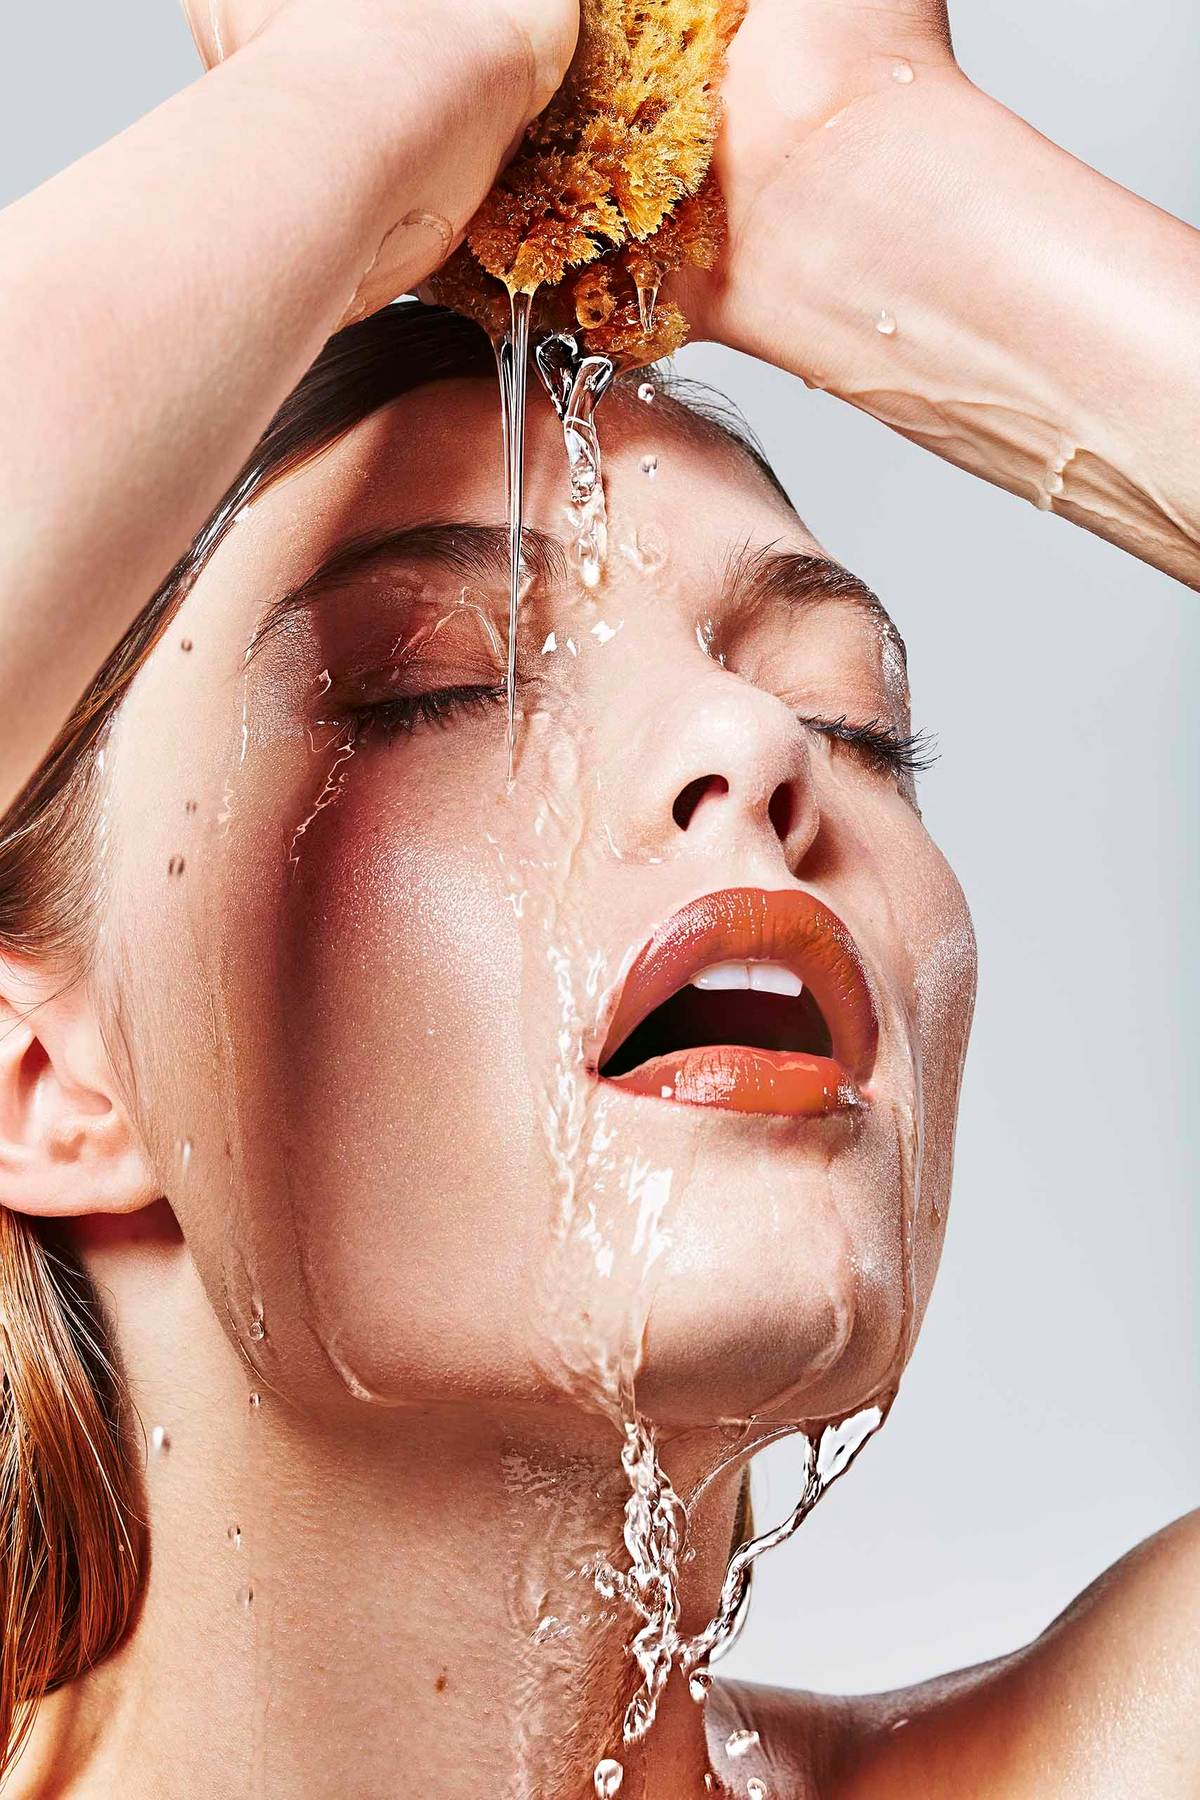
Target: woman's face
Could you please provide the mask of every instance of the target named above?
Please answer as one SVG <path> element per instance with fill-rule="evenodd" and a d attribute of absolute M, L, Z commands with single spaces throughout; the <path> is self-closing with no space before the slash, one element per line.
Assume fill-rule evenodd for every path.
<path fill-rule="evenodd" d="M 579 578 L 561 430 L 542 394 L 531 397 L 526 500 L 530 575 L 521 611 L 514 779 L 506 780 L 507 558 L 497 400 L 489 383 L 461 379 L 409 394 L 253 504 L 224 542 L 131 688 L 106 757 L 104 930 L 98 972 L 133 1109 L 217 1314 L 267 1383 L 314 1409 L 360 1400 L 576 1400 L 609 1408 L 636 1373 L 638 1403 L 661 1422 L 836 1417 L 893 1388 L 932 1284 L 948 1194 L 954 1117 L 975 976 L 964 898 L 879 742 L 847 741 L 846 726 L 908 731 L 903 655 L 885 617 L 840 573 L 740 452 L 666 403 L 615 391 L 600 408 L 608 502 L 608 566 L 591 590 Z M 299 594 L 337 544 L 396 535 Z"/>

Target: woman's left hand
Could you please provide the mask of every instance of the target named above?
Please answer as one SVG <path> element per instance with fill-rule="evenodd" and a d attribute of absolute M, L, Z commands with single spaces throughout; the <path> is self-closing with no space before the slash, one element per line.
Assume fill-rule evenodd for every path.
<path fill-rule="evenodd" d="M 714 165 L 730 217 L 726 252 L 716 272 L 681 276 L 677 293 L 696 335 L 737 344 L 740 336 L 739 315 L 770 295 L 780 241 L 805 230 L 805 220 L 796 214 L 796 190 L 790 178 L 801 161 L 811 170 L 813 182 L 828 183 L 849 138 L 860 153 L 866 136 L 882 137 L 882 115 L 901 94 L 909 106 L 941 78 L 960 79 L 952 50 L 945 0 L 903 0 L 889 7 L 870 8 L 849 0 L 749 0 L 748 12 L 731 46 L 723 89 L 724 117 Z"/>
<path fill-rule="evenodd" d="M 944 0 L 898 0 L 877 8 L 842 0 L 754 0 L 731 47 L 716 168 L 729 208 L 729 235 L 715 270 L 676 278 L 671 290 L 699 338 L 710 337 L 782 367 L 863 408 L 910 439 L 1046 510 L 1052 510 L 1200 588 L 1200 491 L 1194 449 L 1200 389 L 1195 352 L 1195 296 L 1200 287 L 1200 233 L 1118 186 L 1047 140 L 966 78 L 953 58 Z"/>

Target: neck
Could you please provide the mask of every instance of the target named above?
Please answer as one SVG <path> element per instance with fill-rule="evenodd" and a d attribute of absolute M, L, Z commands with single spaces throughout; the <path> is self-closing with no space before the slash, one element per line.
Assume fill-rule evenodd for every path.
<path fill-rule="evenodd" d="M 663 1693 L 656 1722 L 641 1744 L 622 1744 L 622 1715 L 639 1682 L 627 1645 L 641 1622 L 626 1602 L 598 1595 L 590 1569 L 600 1559 L 628 1567 L 620 1536 L 629 1489 L 613 1424 L 558 1408 L 524 1413 L 458 1408 L 386 1409 L 355 1402 L 338 1420 L 315 1423 L 267 1392 L 252 1406 L 252 1381 L 218 1326 L 182 1245 L 156 1277 L 142 1257 L 138 1291 L 119 1312 L 139 1320 L 139 1343 L 122 1342 L 135 1401 L 146 1429 L 151 1562 L 143 1609 L 123 1648 L 54 1701 L 33 1755 L 84 1773 L 60 1790 L 82 1797 L 116 1792 L 321 1800 L 332 1794 L 436 1793 L 443 1800 L 589 1800 L 596 1762 L 611 1756 L 623 1763 L 622 1800 L 704 1795 L 707 1764 L 703 1716 L 676 1670 Z M 685 1630 L 699 1629 L 715 1607 L 732 1527 L 736 1476 L 714 1483 L 690 1535 L 682 1592 Z M 677 1490 L 686 1493 L 702 1473 L 681 1442 L 661 1454 Z M 112 1291 L 117 1259 L 97 1275 Z"/>

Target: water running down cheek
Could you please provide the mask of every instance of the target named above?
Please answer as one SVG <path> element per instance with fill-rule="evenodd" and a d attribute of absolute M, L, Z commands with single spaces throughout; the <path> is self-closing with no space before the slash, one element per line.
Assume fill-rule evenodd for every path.
<path fill-rule="evenodd" d="M 785 1521 L 739 1549 L 729 1564 L 717 1611 L 696 1637 L 681 1634 L 681 1580 L 689 1511 L 662 1468 L 655 1430 L 639 1409 L 636 1393 L 659 1258 L 671 1241 L 673 1170 L 659 1169 L 636 1146 L 621 1172 L 605 1086 L 639 1097 L 735 1111 L 815 1119 L 862 1105 L 857 1084 L 871 1072 L 878 1026 L 861 966 L 841 922 L 802 893 L 736 892 L 687 909 L 658 933 L 628 974 L 602 1051 L 590 1059 L 585 1046 L 587 1005 L 601 988 L 602 959 L 588 951 L 561 888 L 538 905 L 561 1010 L 558 1069 L 541 1111 L 559 1200 L 539 1313 L 550 1326 L 545 1367 L 553 1386 L 584 1390 L 621 1431 L 621 1462 L 629 1487 L 622 1535 L 630 1566 L 619 1570 L 604 1558 L 591 1573 L 601 1599 L 624 1601 L 637 1627 L 628 1648 L 639 1683 L 623 1714 L 622 1743 L 595 1763 L 595 1794 L 615 1796 L 625 1777 L 621 1755 L 649 1734 L 673 1669 L 688 1675 L 691 1697 L 703 1706 L 709 1691 L 708 1664 L 721 1655 L 738 1627 L 753 1561 L 792 1534 L 886 1418 L 911 1328 L 902 1327 L 890 1385 L 882 1400 L 809 1437 L 798 1422 L 786 1428 L 805 1438 L 807 1472 L 800 1500 Z M 572 339 L 559 333 L 537 347 L 537 367 L 563 426 L 575 529 L 574 557 L 586 591 L 602 581 L 607 544 L 602 461 L 594 413 L 615 372 L 606 358 L 580 358 Z M 510 791 L 516 770 L 516 642 L 524 573 L 522 561 L 525 404 L 530 295 L 512 295 L 511 331 L 497 347 L 510 546 L 507 701 L 507 768 Z M 757 997 L 775 987 L 788 1001 L 793 1031 L 804 990 L 811 1042 L 769 1045 L 707 1039 L 696 1016 L 709 997 L 743 989 Z M 601 1308 L 595 1286 L 626 1259 L 634 1282 L 615 1314 Z M 634 1234 L 596 1205 L 607 1183 L 637 1205 Z M 581 818 L 566 833 L 565 866 L 569 870 L 585 835 Z M 567 1295 L 590 1294 L 584 1338 Z M 901 1255 L 905 1293 L 913 1286 L 909 1225 Z M 524 915 L 530 900 L 523 873 L 513 906 Z M 671 1047 L 655 1050 L 655 1027 L 677 1033 Z M 751 1443 L 765 1432 L 750 1419 L 741 1433 Z M 654 475 L 658 458 L 648 457 L 642 471 Z"/>
<path fill-rule="evenodd" d="M 404 1405 L 411 1344 L 364 1292 L 362 1255 L 378 1267 L 402 1233 L 426 1267 L 461 1267 L 470 1252 L 442 1217 L 425 1222 L 403 1182 L 364 1164 L 358 1262 L 331 1235 L 329 1202 L 348 1172 L 335 1149 L 315 1149 L 305 1121 L 316 1113 L 343 1147 L 379 1139 L 366 1109 L 382 1110 L 393 1168 L 423 1157 L 434 1191 L 463 1150 L 424 1109 L 420 1055 L 453 1069 L 461 1118 L 477 1117 L 485 1161 L 499 1054 L 509 1056 L 512 1110 L 529 1106 L 531 1166 L 497 1179 L 515 1194 L 538 1196 L 522 1274 L 505 1301 L 533 1335 L 519 1350 L 538 1369 L 537 1401 L 562 1401 L 607 1421 L 625 1499 L 612 1498 L 612 1534 L 578 1557 L 570 1594 L 592 1593 L 576 1621 L 533 1616 L 519 1646 L 531 1792 L 554 1726 L 553 1654 L 592 1658 L 609 1638 L 607 1665 L 631 1672 L 625 1722 L 603 1748 L 634 1789 L 632 1747 L 650 1733 L 672 1674 L 688 1669 L 703 1700 L 705 1665 L 735 1629 L 745 1583 L 732 1570 L 710 1616 L 685 1599 L 716 1471 L 782 1431 L 802 1434 L 811 1447 L 791 1532 L 825 1489 L 842 1417 L 855 1444 L 887 1411 L 883 1388 L 872 1413 L 773 1404 L 808 1355 L 793 1343 L 787 1375 L 747 1362 L 731 1404 L 718 1404 L 698 1373 L 671 1365 L 672 1405 L 658 1403 L 660 1322 L 680 1291 L 700 1324 L 706 1298 L 678 1285 L 698 1233 L 742 1268 L 793 1255 L 812 1218 L 838 1226 L 822 1138 L 870 1131 L 874 1106 L 850 1104 L 846 1084 L 871 1093 L 870 1009 L 856 1006 L 855 953 L 843 922 L 798 890 L 728 889 L 691 899 L 713 876 L 706 852 L 675 864 L 625 831 L 619 808 L 606 815 L 573 686 L 585 660 L 555 659 L 566 687 L 522 719 L 516 785 L 506 789 L 498 750 L 504 661 L 501 617 L 445 601 L 434 581 L 414 585 L 414 612 L 433 614 L 393 656 L 406 705 L 425 705 L 411 748 L 302 741 L 286 707 L 272 736 L 266 673 L 241 694 L 217 836 L 229 889 L 241 895 L 255 971 L 233 968 L 219 986 L 233 1009 L 222 1036 L 244 1060 L 228 1071 L 229 1111 L 258 1084 L 244 1072 L 256 1036 L 248 1021 L 281 1001 L 290 1063 L 280 1136 L 288 1149 L 287 1206 L 306 1286 L 305 1324 L 358 1404 Z M 809 1125 L 810 1105 L 792 1097 L 738 1123 L 751 1080 L 709 1085 L 692 1107 L 629 1091 L 652 1058 L 715 1048 L 740 1061 L 835 1062 L 841 1073 L 820 1088 L 835 1112 Z M 289 1256 L 248 1206 L 230 1230 L 228 1294 L 260 1393 L 287 1376 L 288 1308 L 273 1285 Z M 307 717 L 336 714 L 357 669 L 366 700 L 387 699 L 395 593 L 367 589 L 343 605 L 297 684 L 328 659 Z M 230 1133 L 232 1185 L 245 1196 L 271 1185 L 270 1140 L 251 1118 Z M 434 729 L 446 692 L 423 683 L 491 676 L 492 723 L 468 715 L 444 737 Z M 686 1381 L 712 1411 L 703 1469 L 680 1457 L 674 1400 Z M 510 967 L 519 1002 L 481 1032 L 479 994 L 502 987 Z M 714 1278 L 713 1302 L 755 1321 L 762 1296 Z M 419 1054 L 372 1080 L 369 1060 L 402 1039 Z M 596 634 L 593 668 L 617 667 L 638 624 L 633 618 L 615 652 Z M 282 830 L 269 810 L 283 777 L 297 801 Z M 509 1225 L 492 1196 L 486 1219 L 498 1257 Z M 513 1497 L 513 1542 L 528 1543 L 529 1500 Z M 276 904 L 268 853 L 280 835 L 287 863 Z M 185 1174 L 222 1165 L 220 1146 L 202 1143 Z M 776 1131 L 791 1112 L 803 1124 L 786 1159 Z M 474 1038 L 456 1037 L 455 1004 L 476 1017 Z M 269 1581 L 256 1587 L 252 1616 L 264 1619 L 272 1601 Z M 785 1193 L 789 1164 L 812 1165 L 794 1196 Z M 618 1029 L 605 996 L 635 997 Z M 553 1591 L 535 1555 L 528 1591 Z M 174 889 L 194 891 L 199 863 L 188 846 L 188 874 Z M 714 655 L 703 678 L 733 687 Z M 586 614 L 595 603 L 584 583 L 573 605 Z M 631 906 L 616 924 L 609 910 L 624 894 Z M 734 1163 L 735 1193 L 720 1192 Z M 697 660 L 685 620 L 685 657 Z"/>

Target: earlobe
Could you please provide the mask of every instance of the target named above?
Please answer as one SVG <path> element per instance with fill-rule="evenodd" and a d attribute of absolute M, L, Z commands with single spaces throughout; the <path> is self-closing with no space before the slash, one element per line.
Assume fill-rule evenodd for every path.
<path fill-rule="evenodd" d="M 13 1211 L 50 1217 L 129 1212 L 153 1203 L 160 1193 L 117 1088 L 85 984 L 79 981 L 58 989 L 39 981 L 35 968 L 0 957 L 0 1204 Z"/>

